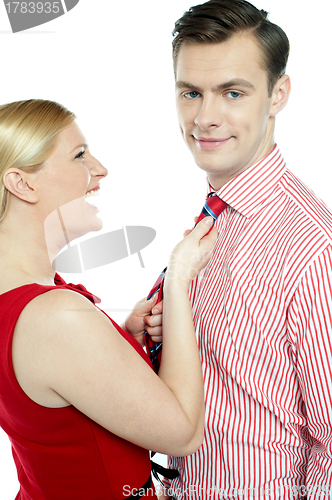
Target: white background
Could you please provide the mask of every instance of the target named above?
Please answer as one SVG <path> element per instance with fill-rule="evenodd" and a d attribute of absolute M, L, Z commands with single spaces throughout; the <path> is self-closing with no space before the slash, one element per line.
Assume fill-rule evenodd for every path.
<path fill-rule="evenodd" d="M 158 232 L 155 240 L 141 252 L 146 268 L 141 267 L 136 255 L 79 275 L 63 275 L 67 281 L 80 282 L 103 299 L 101 306 L 119 323 L 136 301 L 146 295 L 162 268 L 166 265 L 170 251 L 199 212 L 205 196 L 205 175 L 195 165 L 179 134 L 175 110 L 171 52 L 172 29 L 175 20 L 196 1 L 192 0 L 126 0 L 80 0 L 79 4 L 67 14 L 45 25 L 12 35 L 3 2 L 0 6 L 0 38 L 1 60 L 0 103 L 32 98 L 41 98 L 59 101 L 77 114 L 78 122 L 90 145 L 91 152 L 109 169 L 109 176 L 102 184 L 100 204 L 104 222 L 103 232 L 113 231 L 127 225 L 150 226 Z M 292 79 L 293 89 L 289 104 L 277 119 L 276 139 L 290 169 L 314 190 L 328 205 L 332 207 L 330 146 L 331 140 L 331 106 L 330 23 L 332 8 L 331 0 L 322 0 L 316 10 L 315 4 L 298 0 L 253 0 L 255 6 L 270 11 L 270 19 L 285 30 L 290 39 L 291 49 L 288 71 Z M 8 438 L 0 430 L 0 500 L 13 500 L 18 490 L 15 467 L 12 459 Z"/>

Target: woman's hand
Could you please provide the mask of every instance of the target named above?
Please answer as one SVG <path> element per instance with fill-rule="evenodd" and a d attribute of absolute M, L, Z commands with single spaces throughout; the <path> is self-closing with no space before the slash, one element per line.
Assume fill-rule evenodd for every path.
<path fill-rule="evenodd" d="M 191 230 L 185 231 L 185 237 L 174 249 L 171 255 L 165 279 L 165 284 L 175 280 L 187 287 L 196 275 L 208 262 L 212 254 L 218 234 L 215 227 L 211 228 L 213 221 L 213 217 L 205 217 L 198 225 Z"/>
<path fill-rule="evenodd" d="M 189 234 L 191 233 L 195 226 L 191 229 L 185 230 L 185 231 L 183 235 L 185 237 Z M 198 219 L 198 215 L 197 217 L 194 217 L 194 223 L 196 224 Z"/>
<path fill-rule="evenodd" d="M 149 300 L 145 298 L 141 300 L 135 305 L 133 310 L 127 318 L 122 326 L 122 328 L 132 335 L 143 347 L 144 345 L 144 331 L 146 330 L 151 338 L 155 342 L 162 342 L 162 320 L 163 300 L 156 305 L 157 294 Z"/>

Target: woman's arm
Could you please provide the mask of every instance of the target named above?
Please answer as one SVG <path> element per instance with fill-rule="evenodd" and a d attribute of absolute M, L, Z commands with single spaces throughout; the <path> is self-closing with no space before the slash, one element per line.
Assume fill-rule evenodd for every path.
<path fill-rule="evenodd" d="M 195 452 L 203 439 L 204 409 L 202 374 L 188 296 L 188 286 L 194 273 L 206 264 L 213 248 L 216 237 L 216 229 L 202 239 L 208 228 L 203 222 L 175 248 L 169 268 L 169 276 L 165 282 L 164 315 L 164 346 L 159 378 L 154 372 L 112 325 L 108 318 L 84 297 L 70 290 L 52 290 L 32 300 L 21 314 L 14 334 L 13 353 L 14 368 L 19 383 L 31 399 L 44 406 L 64 406 L 71 404 L 111 432 L 142 447 L 173 455 L 185 455 Z"/>

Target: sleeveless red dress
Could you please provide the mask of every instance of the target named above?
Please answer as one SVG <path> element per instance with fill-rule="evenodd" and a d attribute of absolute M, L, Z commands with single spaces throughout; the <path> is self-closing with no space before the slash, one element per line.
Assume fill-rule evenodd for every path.
<path fill-rule="evenodd" d="M 149 452 L 111 433 L 96 423 L 72 406 L 54 409 L 44 407 L 31 400 L 22 390 L 15 377 L 12 361 L 12 344 L 14 329 L 20 314 L 24 308 L 34 297 L 56 288 L 63 288 L 77 291 L 93 302 L 100 301 L 80 285 L 67 284 L 56 274 L 55 286 L 46 286 L 35 284 L 24 285 L 0 295 L 0 425 L 8 435 L 12 445 L 12 451 L 21 488 L 15 500 L 103 500 L 127 498 L 145 485 L 150 477 L 151 471 Z M 152 366 L 148 357 L 142 348 L 132 337 L 109 318 L 119 332 L 148 364 Z M 146 491 L 145 497 L 157 499 L 152 483 Z"/>

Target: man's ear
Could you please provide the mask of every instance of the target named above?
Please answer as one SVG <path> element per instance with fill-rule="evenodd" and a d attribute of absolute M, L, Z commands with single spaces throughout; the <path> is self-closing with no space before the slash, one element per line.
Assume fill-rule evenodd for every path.
<path fill-rule="evenodd" d="M 7 190 L 15 196 L 20 199 L 25 201 L 29 203 L 35 203 L 38 201 L 38 197 L 36 193 L 34 188 L 33 173 L 27 173 L 20 169 L 16 168 L 9 168 L 5 173 L 3 179 L 3 183 Z"/>
<path fill-rule="evenodd" d="M 284 75 L 278 79 L 274 87 L 272 94 L 271 101 L 270 116 L 272 117 L 277 115 L 286 105 L 288 101 L 291 89 L 291 84 L 290 79 L 288 75 Z"/>

